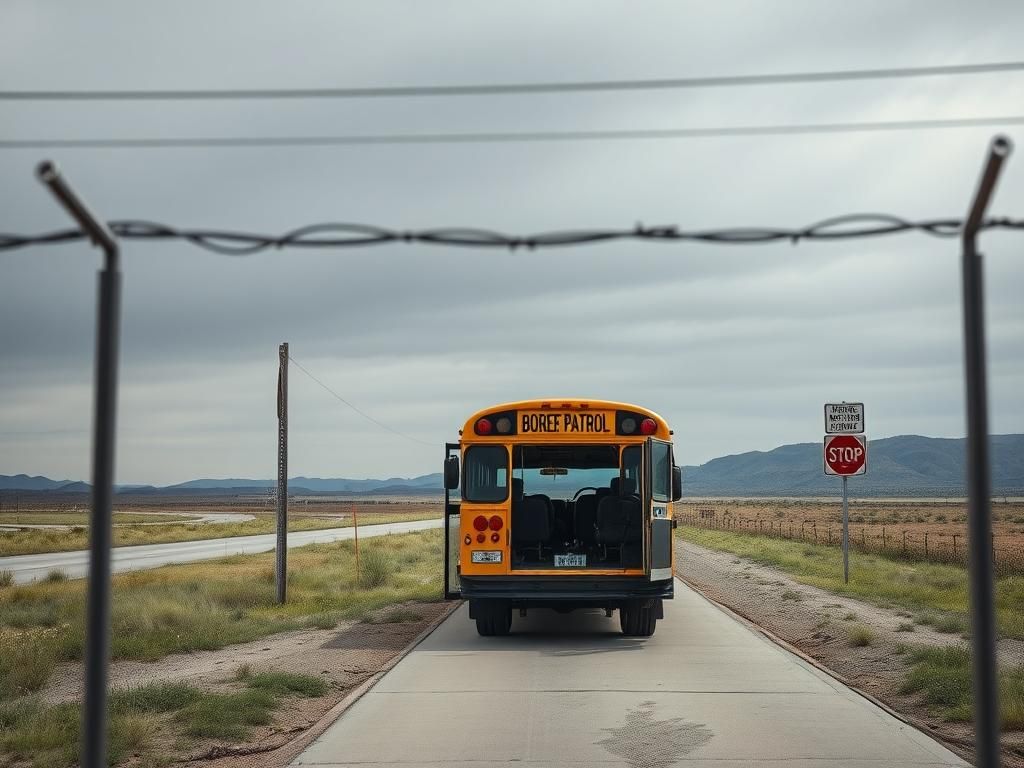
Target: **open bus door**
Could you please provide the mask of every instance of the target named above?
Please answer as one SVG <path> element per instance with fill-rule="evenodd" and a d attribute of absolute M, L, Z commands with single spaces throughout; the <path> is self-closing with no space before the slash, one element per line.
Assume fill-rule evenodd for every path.
<path fill-rule="evenodd" d="M 458 567 L 460 524 L 459 461 L 459 443 L 446 443 L 443 477 L 445 489 L 444 510 L 444 599 L 462 599 Z M 456 501 L 452 501 L 452 490 L 456 493 Z"/>
<path fill-rule="evenodd" d="M 673 520 L 669 518 L 668 504 L 676 497 L 674 477 L 675 473 L 671 443 L 653 438 L 648 438 L 644 446 L 644 477 L 643 508 L 645 536 L 644 541 L 644 567 L 651 581 L 661 581 L 672 578 L 672 542 Z"/>

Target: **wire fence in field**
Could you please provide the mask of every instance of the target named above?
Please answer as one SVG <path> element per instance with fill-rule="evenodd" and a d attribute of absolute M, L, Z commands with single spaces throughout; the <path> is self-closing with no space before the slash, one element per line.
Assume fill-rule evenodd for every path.
<path fill-rule="evenodd" d="M 864 524 L 850 523 L 849 528 L 850 550 L 879 554 L 904 559 L 958 564 L 966 566 L 968 550 L 966 533 L 904 528 L 898 525 Z M 676 516 L 681 524 L 708 529 L 733 531 L 746 534 L 803 541 L 816 545 L 842 547 L 842 524 L 817 520 L 771 519 L 763 517 L 746 517 L 727 513 L 720 515 L 714 509 L 698 509 L 693 512 L 684 512 Z M 1024 542 L 1017 536 L 992 534 L 991 545 L 996 572 L 1000 575 L 1024 574 Z"/>

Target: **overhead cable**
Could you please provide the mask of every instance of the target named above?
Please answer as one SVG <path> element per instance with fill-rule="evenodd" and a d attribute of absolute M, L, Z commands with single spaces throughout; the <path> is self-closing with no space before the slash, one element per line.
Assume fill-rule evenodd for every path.
<path fill-rule="evenodd" d="M 15 101 L 126 101 L 280 99 L 317 99 L 493 96 L 557 93 L 579 93 L 751 86 L 985 74 L 1024 71 L 1024 60 L 988 63 L 869 69 L 667 78 L 615 80 L 436 85 L 300 88 L 164 89 L 104 89 L 0 90 L 0 100 Z"/>
<path fill-rule="evenodd" d="M 349 408 L 362 417 L 372 423 L 399 437 L 418 444 L 433 448 L 435 445 L 398 431 L 371 416 L 353 404 L 314 375 L 289 354 L 288 358 L 297 368 L 322 388 Z"/>
<path fill-rule="evenodd" d="M 0 140 L 0 149 L 16 150 L 89 149 L 224 148 L 246 148 L 442 144 L 476 144 L 643 140 L 659 140 L 756 136 L 773 136 L 921 130 L 1024 125 L 1024 115 L 986 117 L 812 124 L 791 124 L 694 128 L 496 132 L 429 133 L 417 134 L 363 134 L 304 136 L 153 137 L 137 138 L 31 139 Z"/>

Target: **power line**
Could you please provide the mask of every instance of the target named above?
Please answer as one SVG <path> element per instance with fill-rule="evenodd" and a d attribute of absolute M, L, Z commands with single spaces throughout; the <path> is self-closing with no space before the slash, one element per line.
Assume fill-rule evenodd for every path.
<path fill-rule="evenodd" d="M 17 101 L 113 101 L 283 99 L 433 97 L 447 97 L 656 90 L 811 83 L 944 76 L 953 76 L 1024 71 L 1024 61 L 1005 62 L 875 69 L 824 71 L 675 78 L 527 83 L 328 88 L 188 89 L 124 89 L 40 90 L 0 91 L 0 100 Z"/>
<path fill-rule="evenodd" d="M 761 244 L 777 242 L 828 241 L 891 235 L 915 231 L 938 237 L 957 237 L 961 232 L 963 220 L 955 218 L 909 220 L 889 214 L 862 213 L 832 217 L 801 228 L 761 227 L 740 227 L 705 230 L 684 230 L 675 225 L 647 226 L 641 223 L 629 228 L 559 230 L 533 234 L 513 234 L 473 227 L 402 230 L 355 223 L 324 223 L 305 226 L 277 236 L 241 231 L 202 229 L 180 229 L 147 221 L 112 221 L 107 224 L 119 239 L 155 241 L 183 240 L 199 247 L 224 255 L 247 256 L 268 249 L 295 248 L 351 248 L 397 243 L 413 243 L 515 250 L 587 245 L 605 242 L 629 240 L 649 242 L 697 242 L 721 244 Z M 86 235 L 77 229 L 64 229 L 34 235 L 0 234 L 0 252 L 34 245 L 57 244 L 84 239 Z M 981 229 L 1024 230 L 1024 219 L 988 218 L 980 224 Z"/>
<path fill-rule="evenodd" d="M 429 447 L 435 447 L 433 444 L 423 441 L 394 429 L 371 416 L 357 407 L 342 396 L 315 376 L 289 354 L 288 358 L 291 362 L 311 379 L 330 394 L 363 418 L 395 435 L 407 440 Z"/>
<path fill-rule="evenodd" d="M 893 121 L 851 122 L 816 124 L 794 124 L 692 128 L 603 130 L 405 134 L 364 134 L 305 136 L 222 137 L 50 139 L 0 140 L 0 149 L 143 149 L 166 148 L 253 148 L 367 145 L 470 144 L 561 142 L 623 140 L 655 140 L 722 137 L 773 136 L 942 129 L 1024 125 L 1024 115 Z"/>

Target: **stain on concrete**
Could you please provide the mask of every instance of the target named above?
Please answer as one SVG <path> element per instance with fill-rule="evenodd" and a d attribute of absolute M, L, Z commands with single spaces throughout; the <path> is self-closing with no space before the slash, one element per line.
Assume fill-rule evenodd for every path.
<path fill-rule="evenodd" d="M 710 741 L 714 734 L 704 724 L 694 723 L 681 718 L 655 719 L 655 701 L 645 701 L 628 713 L 622 727 L 601 729 L 611 735 L 597 743 L 611 753 L 625 759 L 631 768 L 660 768 L 673 765 L 681 758 Z"/>

